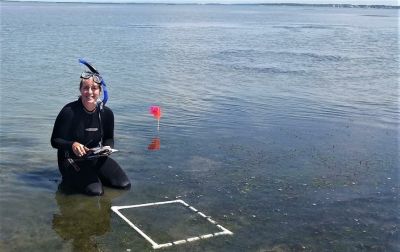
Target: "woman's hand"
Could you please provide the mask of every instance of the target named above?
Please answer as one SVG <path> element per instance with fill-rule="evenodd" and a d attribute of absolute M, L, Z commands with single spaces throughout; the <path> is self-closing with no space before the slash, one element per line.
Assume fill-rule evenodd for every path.
<path fill-rule="evenodd" d="M 86 155 L 89 150 L 87 147 L 77 142 L 74 142 L 72 145 L 72 149 L 75 155 L 79 157 L 83 157 L 82 156 Z"/>

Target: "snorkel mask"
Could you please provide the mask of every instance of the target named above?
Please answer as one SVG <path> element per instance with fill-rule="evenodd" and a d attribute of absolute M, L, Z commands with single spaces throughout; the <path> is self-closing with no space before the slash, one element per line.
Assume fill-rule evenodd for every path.
<path fill-rule="evenodd" d="M 96 83 L 101 85 L 102 78 L 99 74 L 90 72 L 91 71 L 86 71 L 82 72 L 82 73 L 80 77 L 83 79 L 86 79 L 93 78 L 93 81 Z"/>
<path fill-rule="evenodd" d="M 101 76 L 99 72 L 91 65 L 86 61 L 82 59 L 79 59 L 79 63 L 80 63 L 86 66 L 90 71 L 86 71 L 81 74 L 81 78 L 86 79 L 93 77 L 93 81 L 96 83 L 97 83 L 102 86 L 103 90 L 103 98 L 99 105 L 100 105 L 101 110 L 106 103 L 108 99 L 108 93 L 106 85 L 103 78 Z"/>

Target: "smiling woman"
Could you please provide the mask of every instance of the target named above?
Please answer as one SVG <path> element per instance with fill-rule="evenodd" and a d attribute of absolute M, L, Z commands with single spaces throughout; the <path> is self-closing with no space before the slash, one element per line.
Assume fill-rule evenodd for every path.
<path fill-rule="evenodd" d="M 81 79 L 80 85 L 81 99 L 85 109 L 89 112 L 93 112 L 96 108 L 97 104 L 97 101 L 99 97 L 101 92 L 101 88 L 100 84 L 101 82 L 99 77 L 95 75 L 90 75 L 90 73 L 86 72 L 85 72 L 81 75 L 82 81 Z"/>
<path fill-rule="evenodd" d="M 97 72 L 88 71 L 81 73 L 80 90 L 80 95 L 79 99 L 66 105 L 59 114 L 54 125 L 53 133 L 51 139 L 51 143 L 53 147 L 58 149 L 58 163 L 59 169 L 62 175 L 62 184 L 66 189 L 91 195 L 103 195 L 103 184 L 118 188 L 127 189 L 130 187 L 130 182 L 126 175 L 119 165 L 114 160 L 107 156 L 101 156 L 97 158 L 88 158 L 96 147 L 108 146 L 112 148 L 114 144 L 114 116 L 112 111 L 108 107 L 103 106 L 105 102 L 98 102 L 102 88 L 102 78 L 98 72 L 92 67 L 88 65 L 90 69 Z"/>

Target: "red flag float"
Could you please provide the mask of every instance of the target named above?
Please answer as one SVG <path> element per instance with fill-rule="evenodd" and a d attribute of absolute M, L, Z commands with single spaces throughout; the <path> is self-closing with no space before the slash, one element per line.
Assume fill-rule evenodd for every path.
<path fill-rule="evenodd" d="M 161 112 L 161 108 L 158 106 L 151 106 L 150 109 L 150 113 L 158 120 L 160 120 L 162 114 Z"/>
<path fill-rule="evenodd" d="M 158 122 L 158 128 L 157 128 L 159 131 L 159 122 L 162 115 L 161 108 L 158 106 L 151 106 L 150 109 L 150 114 L 152 114 L 154 118 L 156 118 Z"/>

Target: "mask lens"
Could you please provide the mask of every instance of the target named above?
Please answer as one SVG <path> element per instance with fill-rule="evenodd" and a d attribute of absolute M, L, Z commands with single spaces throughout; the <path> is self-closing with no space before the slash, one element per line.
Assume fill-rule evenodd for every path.
<path fill-rule="evenodd" d="M 83 72 L 82 71 L 81 78 L 86 79 L 90 78 L 93 74 L 94 73 L 88 72 Z"/>
<path fill-rule="evenodd" d="M 102 80 L 101 76 L 100 76 L 96 74 L 94 75 L 93 76 L 93 81 L 96 83 L 100 84 Z"/>

